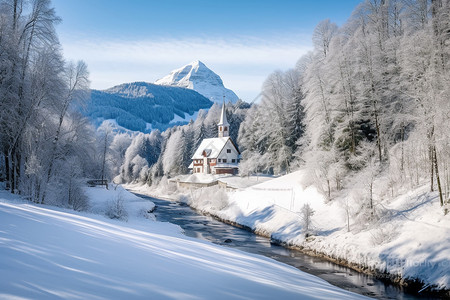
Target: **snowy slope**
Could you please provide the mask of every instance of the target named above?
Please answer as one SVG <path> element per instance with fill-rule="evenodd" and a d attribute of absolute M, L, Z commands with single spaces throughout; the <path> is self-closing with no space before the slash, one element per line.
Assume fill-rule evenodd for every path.
<path fill-rule="evenodd" d="M 222 79 L 202 62 L 198 60 L 173 71 L 168 75 L 156 81 L 155 83 L 161 85 L 177 86 L 195 90 L 209 99 L 217 103 L 222 103 L 225 95 L 225 101 L 230 101 L 233 103 L 237 102 L 238 98 L 236 94 L 231 90 L 224 87 Z"/>
<path fill-rule="evenodd" d="M 363 299 L 364 297 L 339 289 L 316 277 L 270 259 L 183 236 L 173 224 L 134 219 L 130 222 L 113 221 L 99 215 L 69 211 L 50 207 L 33 205 L 14 198 L 4 191 L 0 191 L 0 299 L 209 299 Z"/>
<path fill-rule="evenodd" d="M 444 216 L 440 207 L 436 192 L 430 194 L 428 185 L 406 193 L 393 199 L 388 199 L 376 204 L 378 208 L 383 210 L 383 217 L 374 224 L 359 224 L 352 216 L 350 220 L 350 232 L 347 232 L 345 205 L 339 200 L 327 202 L 314 186 L 303 186 L 306 180 L 304 171 L 298 171 L 290 174 L 236 191 L 228 193 L 228 202 L 223 209 L 217 210 L 217 205 L 209 207 L 203 205 L 209 202 L 193 199 L 190 204 L 198 209 L 215 215 L 223 219 L 243 225 L 277 240 L 309 250 L 317 251 L 335 259 L 342 260 L 405 279 L 420 279 L 426 286 L 430 285 L 437 289 L 450 289 L 450 215 Z M 306 240 L 302 226 L 301 208 L 308 203 L 313 209 L 312 224 L 315 234 Z"/>
<path fill-rule="evenodd" d="M 222 217 L 249 226 L 259 231 L 271 233 L 273 238 L 295 245 L 318 251 L 332 257 L 342 259 L 409 279 L 420 278 L 424 283 L 441 288 L 450 289 L 450 218 L 442 214 L 436 193 L 427 193 L 428 187 L 420 188 L 391 200 L 379 204 L 385 209 L 385 216 L 378 223 L 366 228 L 361 228 L 351 220 L 351 231 L 347 232 L 345 211 L 343 205 L 337 201 L 327 203 L 322 195 L 313 187 L 302 187 L 304 172 L 300 171 L 231 194 L 231 202 L 229 207 L 218 213 Z M 316 236 L 305 241 L 300 218 L 297 213 L 306 202 L 315 210 L 312 220 L 316 231 Z"/>

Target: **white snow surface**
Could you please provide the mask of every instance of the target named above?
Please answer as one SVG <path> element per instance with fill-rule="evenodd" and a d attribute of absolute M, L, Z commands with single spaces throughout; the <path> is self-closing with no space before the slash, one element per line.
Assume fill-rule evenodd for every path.
<path fill-rule="evenodd" d="M 254 175 L 252 176 L 244 176 L 246 177 L 229 176 L 218 179 L 222 182 L 227 183 L 227 186 L 230 187 L 237 189 L 241 189 L 246 188 L 274 179 L 274 177 L 272 176 L 264 175 L 260 175 L 258 176 Z"/>
<path fill-rule="evenodd" d="M 144 217 L 153 219 L 153 216 L 147 213 L 155 208 L 154 203 L 139 197 L 129 192 L 119 185 L 110 184 L 108 189 L 102 186 L 93 187 L 84 189 L 90 201 L 90 207 L 89 211 L 95 214 L 105 215 L 108 208 L 113 203 L 119 199 L 122 201 L 124 209 L 127 211 L 128 217 L 131 221 Z"/>
<path fill-rule="evenodd" d="M 258 232 L 280 241 L 320 252 L 336 259 L 342 259 L 407 279 L 421 279 L 426 285 L 431 285 L 438 289 L 450 289 L 450 215 L 444 216 L 436 193 L 430 193 L 427 185 L 392 199 L 377 203 L 377 207 L 383 210 L 384 214 L 381 219 L 374 224 L 357 225 L 352 218 L 350 224 L 351 231 L 347 233 L 346 214 L 342 204 L 337 200 L 327 202 L 314 186 L 303 186 L 306 180 L 304 171 L 297 171 L 290 174 L 233 192 L 228 192 L 228 202 L 225 207 L 217 210 L 217 206 L 196 208 L 233 222 L 249 227 Z M 300 211 L 304 204 L 308 204 L 315 210 L 312 218 L 313 236 L 306 239 L 303 231 Z M 209 202 L 199 200 L 199 206 Z M 191 205 L 196 206 L 195 200 Z"/>
<path fill-rule="evenodd" d="M 285 299 L 363 299 L 364 297 L 335 287 L 319 278 L 302 272 L 295 268 L 261 256 L 246 253 L 182 235 L 180 228 L 172 224 L 152 221 L 135 216 L 131 213 L 128 222 L 108 219 L 100 214 L 76 212 L 60 208 L 32 204 L 4 191 L 0 191 L 0 299 Z M 93 207 L 101 207 L 111 196 L 115 197 L 121 193 L 125 203 L 137 203 L 142 200 L 124 191 L 89 188 L 88 192 L 92 202 L 96 202 Z"/>
<path fill-rule="evenodd" d="M 116 119 L 109 119 L 97 118 L 97 122 L 100 124 L 99 128 L 102 127 L 108 126 L 108 125 L 112 127 L 115 131 L 127 133 L 131 135 L 131 136 L 135 134 L 137 132 L 132 130 L 131 130 L 119 125 Z M 151 131 L 152 129 L 151 125 L 150 123 L 146 123 L 146 130 Z"/>
<path fill-rule="evenodd" d="M 183 118 L 175 114 L 174 119 L 173 119 L 168 123 L 184 122 L 188 122 L 191 120 L 195 121 L 197 118 L 199 111 L 195 111 L 193 114 L 189 114 L 185 112 Z M 208 109 L 204 110 L 207 111 L 208 111 Z"/>
<path fill-rule="evenodd" d="M 201 94 L 212 101 L 218 103 L 222 103 L 225 95 L 225 101 L 235 103 L 239 98 L 233 91 L 224 87 L 223 82 L 219 75 L 218 75 L 211 70 L 203 63 L 198 60 L 173 71 L 168 75 L 156 81 L 155 84 L 163 85 L 178 86 L 194 90 Z"/>

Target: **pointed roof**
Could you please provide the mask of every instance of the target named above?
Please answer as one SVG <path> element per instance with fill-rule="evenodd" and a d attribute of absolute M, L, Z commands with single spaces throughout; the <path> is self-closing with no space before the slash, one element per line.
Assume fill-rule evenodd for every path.
<path fill-rule="evenodd" d="M 192 157 L 192 159 L 203 159 L 203 154 L 206 154 L 206 157 L 211 158 L 216 158 L 220 153 L 225 146 L 227 142 L 230 138 L 228 137 L 224 137 L 220 138 L 214 138 L 204 139 Z"/>
<path fill-rule="evenodd" d="M 191 159 L 202 159 L 204 158 L 204 154 L 206 154 L 206 157 L 211 158 L 217 158 L 227 144 L 228 140 L 235 149 L 239 155 L 241 154 L 239 150 L 236 145 L 230 137 L 222 137 L 220 138 L 214 138 L 204 139 L 195 152 Z"/>
<path fill-rule="evenodd" d="M 229 123 L 228 123 L 226 115 L 225 102 L 223 102 L 222 109 L 220 117 L 220 120 L 218 124 L 220 126 L 229 126 Z"/>

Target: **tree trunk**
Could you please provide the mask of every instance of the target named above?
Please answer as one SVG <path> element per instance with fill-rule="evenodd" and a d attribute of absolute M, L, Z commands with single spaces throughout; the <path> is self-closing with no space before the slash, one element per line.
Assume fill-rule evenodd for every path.
<path fill-rule="evenodd" d="M 402 123 L 401 132 L 401 168 L 400 166 L 401 173 L 403 176 L 404 168 L 404 143 L 405 133 L 405 129 Z"/>
<path fill-rule="evenodd" d="M 381 140 L 380 126 L 379 122 L 378 111 L 376 107 L 376 100 L 373 100 L 373 104 L 374 112 L 375 122 L 377 137 L 377 143 L 378 153 L 380 164 L 382 163 L 382 159 Z"/>
<path fill-rule="evenodd" d="M 437 155 L 435 146 L 433 146 L 433 158 L 434 166 L 436 174 L 436 177 L 438 189 L 440 201 L 441 208 L 444 204 L 442 192 L 442 191 L 439 174 L 438 167 Z"/>
<path fill-rule="evenodd" d="M 20 172 L 20 165 L 19 163 L 20 159 L 20 155 L 18 151 L 15 151 L 14 155 L 13 156 L 13 180 L 14 188 L 13 192 L 15 193 L 19 193 L 18 189 L 18 185 Z"/>
<path fill-rule="evenodd" d="M 431 178 L 430 183 L 430 191 L 433 192 L 434 190 L 434 163 L 433 165 L 434 159 L 434 154 L 432 148 L 432 146 L 431 145 L 429 150 L 430 164 L 430 174 Z"/>
<path fill-rule="evenodd" d="M 56 150 L 59 139 L 60 134 L 62 125 L 64 118 L 66 107 L 66 105 L 59 119 L 59 124 L 54 138 L 51 152 L 50 157 L 48 170 L 44 188 L 41 200 L 41 204 L 44 204 L 45 202 L 47 186 L 49 184 L 53 168 Z"/>
<path fill-rule="evenodd" d="M 347 212 L 347 232 L 350 232 L 350 219 L 349 212 Z"/>
<path fill-rule="evenodd" d="M 11 186 L 11 170 L 10 161 L 10 157 L 8 153 L 5 153 L 4 155 L 5 163 L 6 187 L 7 190 L 10 190 Z"/>
<path fill-rule="evenodd" d="M 14 189 L 13 179 L 12 170 L 13 170 L 12 157 L 11 153 L 9 152 L 6 157 L 7 165 L 7 177 L 8 187 L 11 193 L 13 193 Z"/>
<path fill-rule="evenodd" d="M 327 183 L 328 195 L 328 201 L 332 200 L 331 199 L 331 190 L 330 181 L 331 180 L 327 179 Z"/>
<path fill-rule="evenodd" d="M 108 133 L 106 131 L 105 133 L 105 137 L 103 153 L 102 168 L 101 172 L 101 176 L 102 184 L 105 177 L 104 173 L 105 171 L 106 156 L 107 150 L 108 137 Z M 108 189 L 108 185 L 106 183 L 106 189 Z"/>

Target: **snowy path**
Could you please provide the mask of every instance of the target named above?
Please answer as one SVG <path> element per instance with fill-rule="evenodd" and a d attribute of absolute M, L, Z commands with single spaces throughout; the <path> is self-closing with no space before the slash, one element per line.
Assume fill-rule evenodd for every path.
<path fill-rule="evenodd" d="M 335 287 L 322 280 L 291 267 L 261 256 L 253 255 L 183 236 L 176 226 L 166 223 L 143 221 L 123 222 L 109 220 L 97 215 L 76 213 L 9 200 L 1 200 L 0 205 L 0 299 L 20 298 L 45 299 L 61 298 L 70 299 L 117 299 L 132 298 L 175 299 L 330 299 L 359 299 L 363 297 Z"/>

